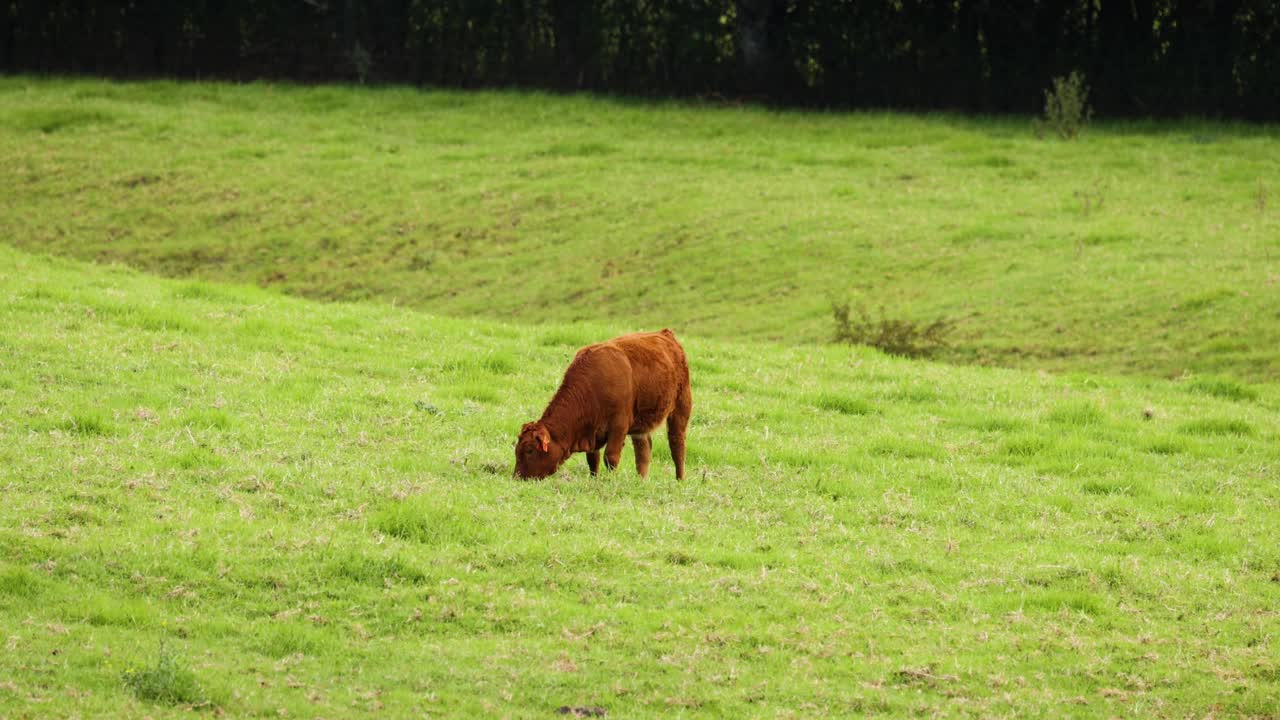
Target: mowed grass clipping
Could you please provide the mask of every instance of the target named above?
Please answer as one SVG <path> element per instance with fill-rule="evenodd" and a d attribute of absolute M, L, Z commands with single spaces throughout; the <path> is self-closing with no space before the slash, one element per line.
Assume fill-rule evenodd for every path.
<path fill-rule="evenodd" d="M 1075 142 L 1035 139 L 1031 120 L 883 113 L 830 114 L 513 93 L 155 82 L 131 83 L 0 77 L 0 239 L 22 247 L 97 260 L 119 260 L 160 273 L 265 285 L 325 300 L 373 298 L 455 316 L 480 316 L 553 326 L 587 320 L 651 327 L 676 326 L 704 337 L 822 343 L 832 336 L 831 303 L 847 301 L 885 318 L 925 323 L 941 318 L 958 324 L 943 358 L 954 362 L 1180 377 L 1188 372 L 1251 382 L 1280 380 L 1280 131 L 1277 126 L 1193 122 L 1096 122 Z"/>
<path fill-rule="evenodd" d="M 895 360 L 865 350 L 729 343 L 682 334 L 691 358 L 695 396 L 687 481 L 676 483 L 663 438 L 657 437 L 651 479 L 640 481 L 627 454 L 619 472 L 591 479 L 580 456 L 547 482 L 513 482 L 511 444 L 521 423 L 537 416 L 578 344 L 640 327 L 600 324 L 533 327 L 437 318 L 378 304 L 319 304 L 243 287 L 158 279 L 0 248 L 0 628 L 0 716 L 180 716 L 192 708 L 234 717 L 477 716 L 552 717 L 559 707 L 603 707 L 611 718 L 906 715 L 1271 716 L 1280 702 L 1280 545 L 1280 400 L 1273 385 L 1257 385 L 1246 399 L 1199 384 L 977 369 Z"/>

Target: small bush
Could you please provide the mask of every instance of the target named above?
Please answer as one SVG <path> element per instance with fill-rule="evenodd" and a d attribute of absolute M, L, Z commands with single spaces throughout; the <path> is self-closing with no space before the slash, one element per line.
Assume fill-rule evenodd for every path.
<path fill-rule="evenodd" d="M 1092 109 L 1087 102 L 1089 90 L 1082 74 L 1076 70 L 1065 77 L 1057 77 L 1052 80 L 1052 88 L 1045 91 L 1045 105 L 1044 118 L 1037 124 L 1037 133 L 1042 135 L 1045 127 L 1054 131 L 1063 139 L 1069 140 L 1077 136 L 1089 122 L 1092 116 Z"/>
<path fill-rule="evenodd" d="M 954 321 L 941 318 L 928 323 L 913 320 L 889 317 L 882 306 L 877 317 L 873 317 L 864 307 L 858 307 L 856 318 L 849 303 L 832 303 L 832 311 L 835 324 L 834 342 L 864 345 L 877 348 L 889 354 L 908 357 L 929 357 L 948 346 L 948 337 L 955 327 Z"/>
<path fill-rule="evenodd" d="M 162 642 L 153 664 L 140 667 L 127 668 L 122 675 L 122 681 L 140 700 L 173 705 L 199 705 L 208 703 L 193 673 L 181 664 L 180 660 Z"/>

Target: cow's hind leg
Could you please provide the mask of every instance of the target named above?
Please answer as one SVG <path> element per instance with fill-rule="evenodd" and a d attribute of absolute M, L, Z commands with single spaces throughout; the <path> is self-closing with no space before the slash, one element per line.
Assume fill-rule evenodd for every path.
<path fill-rule="evenodd" d="M 677 396 L 676 406 L 667 419 L 667 427 L 668 439 L 671 455 L 675 465 L 677 479 L 681 481 L 684 477 L 686 431 L 691 412 L 691 397 L 687 387 Z"/>
<path fill-rule="evenodd" d="M 646 478 L 648 473 L 651 457 L 652 444 L 651 437 L 647 434 L 633 434 L 631 436 L 637 471 L 641 478 Z"/>
<path fill-rule="evenodd" d="M 599 450 L 586 451 L 586 456 L 587 462 L 591 476 L 596 476 L 598 472 L 600 460 L 600 454 Z"/>

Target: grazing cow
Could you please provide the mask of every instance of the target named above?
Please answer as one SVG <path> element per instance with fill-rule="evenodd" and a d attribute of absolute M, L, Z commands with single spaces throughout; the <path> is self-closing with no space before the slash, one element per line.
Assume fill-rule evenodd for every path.
<path fill-rule="evenodd" d="M 563 381 L 538 421 L 523 424 L 517 444 L 514 475 L 524 478 L 543 478 L 552 474 L 572 453 L 585 452 L 591 475 L 597 474 L 602 447 L 609 470 L 618 465 L 626 436 L 631 435 L 638 474 L 647 477 L 652 448 L 650 433 L 665 420 L 677 479 L 684 478 L 685 434 L 691 411 L 691 396 L 689 371 L 685 353 L 670 329 L 659 332 L 627 335 L 579 349 L 566 371 Z"/>

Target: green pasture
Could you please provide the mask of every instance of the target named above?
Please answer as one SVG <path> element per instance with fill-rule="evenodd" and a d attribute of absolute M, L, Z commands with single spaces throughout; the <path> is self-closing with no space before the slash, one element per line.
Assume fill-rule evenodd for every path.
<path fill-rule="evenodd" d="M 1280 380 L 1280 130 L 1275 126 L 1206 122 L 1097 122 L 1074 143 L 1035 137 L 1031 119 L 864 113 L 781 112 L 703 103 L 634 101 L 526 93 L 19 78 L 0 79 L 0 238 L 17 247 L 93 260 L 121 261 L 159 274 L 262 285 L 314 298 L 382 301 L 455 317 L 479 317 L 549 327 L 592 321 L 604 326 L 674 327 L 693 337 L 789 344 L 824 342 L 832 333 L 831 303 L 850 302 L 883 317 L 926 323 L 942 317 L 958 324 L 943 361 L 1178 378 L 1206 374 L 1247 381 Z"/>
<path fill-rule="evenodd" d="M 1213 122 L 1097 122 L 1076 142 L 1036 138 L 1030 118 L 778 111 L 711 103 L 638 101 L 525 93 L 89 80 L 0 76 L 0 717 L 560 717 L 561 708 L 631 717 L 1276 717 L 1280 696 L 1280 128 Z M 512 480 L 512 444 L 520 424 L 537 417 L 577 347 L 625 332 L 673 327 L 689 353 L 694 395 L 687 480 L 677 483 L 660 433 L 649 480 L 636 477 L 628 448 L 620 471 L 591 479 L 580 456 L 544 483 Z M 833 302 L 864 308 L 876 319 L 956 325 L 935 363 L 831 343 Z"/>
<path fill-rule="evenodd" d="M 963 367 L 888 358 L 870 350 L 729 340 L 683 332 L 694 374 L 689 479 L 676 483 L 662 437 L 647 482 L 629 466 L 592 480 L 580 457 L 547 482 L 511 481 L 512 443 L 520 423 L 536 416 L 577 345 L 647 324 L 651 317 L 610 321 L 525 323 L 536 308 L 520 307 L 512 323 L 439 317 L 382 303 L 320 303 L 241 285 L 165 279 L 0 247 L 0 717 L 557 717 L 559 707 L 602 708 L 612 718 L 900 716 L 1273 717 L 1280 702 L 1280 398 L 1275 385 L 1196 376 L 1177 381 Z M 117 211 L 131 228 L 141 205 L 104 203 L 43 220 L 88 234 L 83 254 L 110 247 L 88 219 Z M 53 202 L 45 178 L 4 196 L 24 203 Z M 179 113 L 164 103 L 99 134 L 145 132 L 147 113 Z M 124 158 L 98 156 L 81 183 L 120 173 Z M 215 189 L 230 180 L 188 161 L 185 171 Z M 726 321 L 767 334 L 767 322 L 735 309 Z M 338 222 L 337 194 L 303 222 Z M 142 264 L 159 262 L 158 241 L 133 245 Z M 228 248 L 229 259 L 265 246 L 249 235 Z M 777 122 L 776 117 L 725 113 L 723 122 Z M 28 138 L 38 148 L 69 140 L 58 132 Z M 293 213 L 295 199 L 263 206 L 263 213 Z M 69 144 L 52 151 L 93 159 L 93 151 Z M 174 194 L 176 218 L 198 212 Z M 170 192 L 159 184 L 103 192 Z M 385 292 L 409 277 L 387 270 Z M 170 225 L 159 207 L 148 233 Z M 351 182 L 352 204 L 370 189 Z M 76 193 L 68 165 L 62 192 Z"/>

